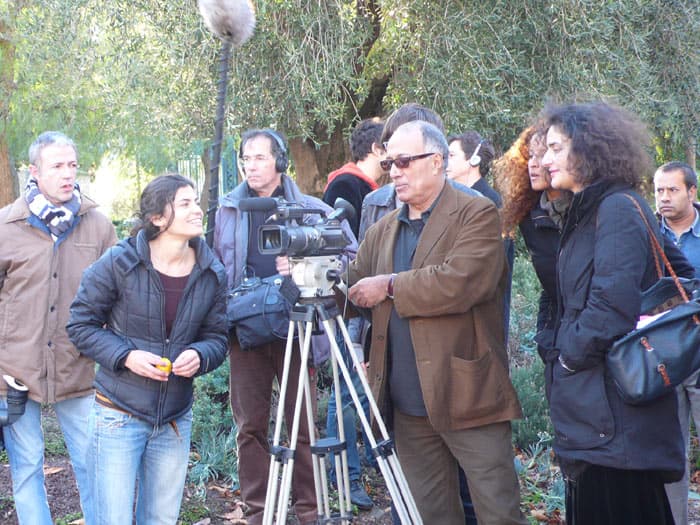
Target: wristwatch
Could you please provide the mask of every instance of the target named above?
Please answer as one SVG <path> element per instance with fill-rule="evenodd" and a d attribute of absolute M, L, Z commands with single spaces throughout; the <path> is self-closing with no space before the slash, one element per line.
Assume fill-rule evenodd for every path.
<path fill-rule="evenodd" d="M 394 282 L 396 275 L 396 273 L 392 273 L 390 277 L 390 279 L 387 286 L 387 297 L 393 300 L 394 298 Z"/>

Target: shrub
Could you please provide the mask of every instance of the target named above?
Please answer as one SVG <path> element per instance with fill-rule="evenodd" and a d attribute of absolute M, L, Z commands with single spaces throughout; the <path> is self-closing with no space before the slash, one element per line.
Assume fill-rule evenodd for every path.
<path fill-rule="evenodd" d="M 232 484 L 236 484 L 238 479 L 236 445 L 235 440 L 237 432 L 229 406 L 229 363 L 228 359 L 218 369 L 195 380 L 195 398 L 193 409 L 192 447 L 195 451 L 192 455 L 192 462 L 189 473 L 189 481 L 202 488 L 208 480 L 222 478 L 229 480 Z"/>
<path fill-rule="evenodd" d="M 511 378 L 521 404 L 524 418 L 513 422 L 513 442 L 519 449 L 524 450 L 538 442 L 543 434 L 552 434 L 552 429 L 548 411 L 548 404 L 545 397 L 544 380 L 544 366 L 539 358 L 533 358 L 528 364 L 511 369 Z"/>

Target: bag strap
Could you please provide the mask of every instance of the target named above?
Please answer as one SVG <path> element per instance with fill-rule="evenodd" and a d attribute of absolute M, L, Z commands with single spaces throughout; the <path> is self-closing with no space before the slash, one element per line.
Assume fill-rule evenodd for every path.
<path fill-rule="evenodd" d="M 626 192 L 624 195 L 632 201 L 640 215 L 646 227 L 655 262 L 656 267 L 659 278 L 663 277 L 659 261 L 659 256 L 663 261 L 665 266 L 672 278 L 681 296 L 686 303 L 691 301 L 690 300 L 685 289 L 680 282 L 678 277 L 668 259 L 654 232 L 637 200 Z"/>

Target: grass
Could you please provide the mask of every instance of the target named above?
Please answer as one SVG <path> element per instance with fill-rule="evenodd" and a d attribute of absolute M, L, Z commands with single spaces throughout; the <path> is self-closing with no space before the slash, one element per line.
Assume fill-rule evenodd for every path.
<path fill-rule="evenodd" d="M 56 519 L 55 525 L 69 525 L 73 523 L 82 518 L 82 513 L 73 513 Z"/>
<path fill-rule="evenodd" d="M 42 426 L 44 435 L 45 449 L 45 458 L 63 457 L 68 456 L 68 454 L 60 427 L 54 411 L 51 406 L 44 406 L 42 409 Z"/>

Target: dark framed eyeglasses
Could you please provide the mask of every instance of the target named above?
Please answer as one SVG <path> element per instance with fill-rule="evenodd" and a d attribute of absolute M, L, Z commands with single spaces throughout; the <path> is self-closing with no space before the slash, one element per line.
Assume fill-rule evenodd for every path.
<path fill-rule="evenodd" d="M 380 161 L 380 165 L 383 170 L 387 171 L 391 169 L 392 164 L 394 164 L 400 169 L 405 169 L 409 166 L 412 161 L 428 157 L 437 154 L 437 152 L 428 152 L 420 154 L 411 156 L 405 155 L 400 155 L 394 159 L 388 158 Z"/>

